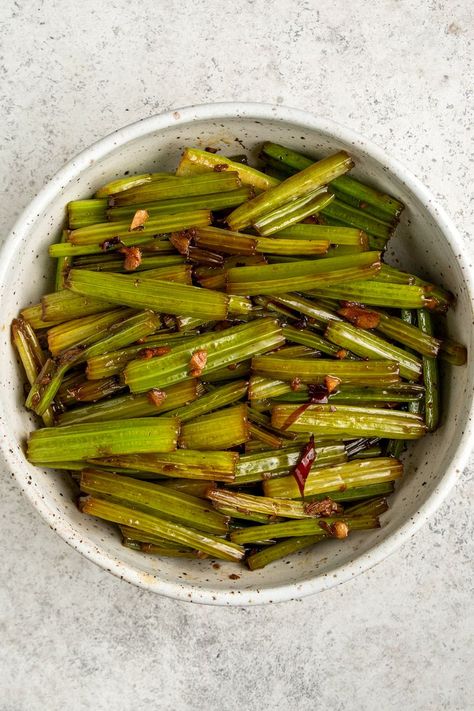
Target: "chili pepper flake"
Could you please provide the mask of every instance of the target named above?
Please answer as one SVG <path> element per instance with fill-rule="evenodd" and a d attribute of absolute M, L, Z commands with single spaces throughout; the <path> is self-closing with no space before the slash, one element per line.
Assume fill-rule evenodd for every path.
<path fill-rule="evenodd" d="M 303 447 L 300 458 L 293 470 L 292 474 L 297 483 L 301 496 L 304 496 L 305 482 L 311 470 L 314 461 L 316 457 L 316 452 L 314 442 L 314 435 L 311 435 L 309 442 Z"/>

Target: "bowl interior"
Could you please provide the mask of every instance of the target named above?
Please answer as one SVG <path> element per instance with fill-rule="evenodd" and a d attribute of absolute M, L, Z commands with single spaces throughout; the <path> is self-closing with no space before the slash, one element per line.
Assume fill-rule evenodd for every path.
<path fill-rule="evenodd" d="M 473 376 L 467 367 L 444 369 L 443 423 L 437 432 L 410 446 L 404 457 L 407 471 L 395 494 L 381 530 L 353 535 L 341 545 L 332 540 L 254 573 L 224 562 L 214 567 L 210 561 L 186 561 L 152 557 L 123 548 L 115 528 L 79 513 L 74 504 L 75 488 L 67 476 L 29 465 L 22 450 L 26 433 L 36 426 L 33 418 L 24 409 L 22 379 L 9 339 L 9 324 L 21 307 L 38 302 L 40 296 L 51 288 L 51 263 L 47 256 L 47 245 L 56 240 L 64 218 L 67 201 L 90 196 L 98 186 L 125 173 L 175 168 L 181 151 L 187 145 L 215 147 L 229 155 L 245 151 L 255 159 L 259 144 L 264 140 L 279 142 L 316 157 L 344 147 L 352 154 L 357 164 L 353 174 L 402 199 L 408 208 L 388 252 L 389 262 L 443 284 L 457 295 L 457 307 L 446 317 L 450 335 L 472 347 L 472 307 L 459 262 L 431 206 L 424 203 L 405 183 L 400 173 L 394 172 L 361 141 L 342 140 L 323 128 L 311 127 L 300 117 L 283 119 L 277 116 L 263 120 L 250 116 L 228 117 L 217 112 L 216 119 L 177 116 L 158 123 L 144 134 L 123 141 L 121 135 L 109 138 L 108 153 L 101 157 L 93 148 L 86 165 L 78 163 L 51 189 L 49 202 L 12 236 L 16 248 L 7 252 L 2 289 L 2 368 L 0 372 L 0 403 L 4 443 L 9 465 L 30 498 L 64 539 L 107 569 L 135 583 L 181 599 L 219 603 L 244 603 L 286 599 L 326 587 L 373 564 L 375 548 L 392 548 L 396 540 L 423 512 L 439 489 L 463 436 L 470 412 Z M 236 571 L 240 577 L 235 581 L 228 576 Z"/>

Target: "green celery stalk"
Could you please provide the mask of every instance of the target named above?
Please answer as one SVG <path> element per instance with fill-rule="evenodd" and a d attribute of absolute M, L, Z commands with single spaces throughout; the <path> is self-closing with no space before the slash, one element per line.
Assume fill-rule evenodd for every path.
<path fill-rule="evenodd" d="M 67 349 L 76 346 L 86 346 L 99 340 L 109 333 L 111 327 L 115 324 L 121 323 L 126 319 L 133 315 L 133 311 L 125 308 L 117 308 L 97 315 L 87 316 L 69 321 L 56 325 L 49 329 L 47 333 L 48 347 L 52 355 L 56 356 Z M 159 319 L 157 319 L 157 329 L 159 326 Z"/>
<path fill-rule="evenodd" d="M 229 171 L 222 171 L 190 176 L 170 177 L 140 185 L 122 192 L 115 193 L 109 200 L 110 206 L 145 205 L 149 202 L 153 202 L 166 199 L 192 197 L 198 195 L 205 195 L 238 189 L 242 184 L 237 172 Z"/>
<path fill-rule="evenodd" d="M 195 530 L 170 521 L 166 521 L 144 512 L 139 512 L 132 508 L 90 497 L 83 498 L 79 505 L 82 512 L 109 521 L 122 525 L 126 525 L 137 530 L 158 535 L 164 538 L 204 552 L 221 559 L 237 561 L 242 559 L 244 555 L 244 549 L 240 546 L 208 534 L 201 533 Z"/>
<path fill-rule="evenodd" d="M 323 435 L 335 437 L 377 437 L 397 439 L 418 439 L 425 434 L 426 428 L 422 419 L 416 415 L 400 411 L 392 411 L 383 409 L 329 404 L 331 405 L 311 405 L 288 426 L 289 431 L 314 433 L 317 438 Z M 272 408 L 272 426 L 279 428 L 284 428 L 297 409 L 291 405 L 277 405 Z"/>
<path fill-rule="evenodd" d="M 317 214 L 321 211 L 334 200 L 334 195 L 326 190 L 321 188 L 317 190 L 285 204 L 260 216 L 253 224 L 254 229 L 260 234 L 268 236 L 286 228 L 296 224 L 306 218 Z"/>
<path fill-rule="evenodd" d="M 229 298 L 224 294 L 186 285 L 158 280 L 143 279 L 141 275 L 131 280 L 127 275 L 93 272 L 85 270 L 72 269 L 69 274 L 67 285 L 73 292 L 89 296 L 99 293 L 113 303 L 117 303 L 135 308 L 150 308 L 154 310 L 177 315 L 184 313 L 200 318 L 207 318 L 213 320 L 221 320 L 227 317 L 229 305 Z"/>
<path fill-rule="evenodd" d="M 293 240 L 298 239 L 305 240 L 328 241 L 330 245 L 340 246 L 363 247 L 363 251 L 368 251 L 368 242 L 367 235 L 361 230 L 355 228 L 345 227 L 336 227 L 318 224 L 297 224 L 286 228 L 274 234 L 273 237 L 279 239 L 289 239 Z"/>
<path fill-rule="evenodd" d="M 236 471 L 234 484 L 238 485 L 256 482 L 265 481 L 270 478 L 274 478 L 286 475 L 290 472 L 291 468 L 295 466 L 301 457 L 301 446 L 292 446 L 287 448 L 247 454 L 240 456 Z M 334 464 L 345 462 L 347 458 L 344 445 L 326 443 L 316 446 L 316 457 L 312 468 L 319 468 Z"/>
<path fill-rule="evenodd" d="M 202 378 L 208 381 L 208 373 L 246 359 L 252 356 L 283 345 L 284 339 L 281 333 L 281 329 L 276 321 L 269 319 L 260 319 L 218 332 L 199 335 L 183 344 L 174 346 L 169 354 L 157 359 L 131 361 L 126 367 L 124 373 L 125 381 L 132 392 L 142 392 L 154 387 L 165 387 L 173 383 L 190 378 L 190 359 L 196 351 L 207 351 L 207 362 L 203 370 Z"/>
<path fill-rule="evenodd" d="M 250 438 L 247 414 L 247 405 L 239 404 L 232 407 L 228 407 L 197 418 L 187 422 L 182 425 L 179 443 L 180 448 L 203 450 L 222 450 L 234 447 L 245 442 Z"/>
<path fill-rule="evenodd" d="M 263 193 L 237 208 L 228 216 L 227 221 L 230 229 L 237 231 L 243 229 L 253 223 L 266 213 L 296 198 L 300 197 L 325 185 L 330 181 L 348 171 L 353 165 L 351 158 L 345 151 L 340 152 L 311 165 L 299 173 L 270 188 Z"/>
<path fill-rule="evenodd" d="M 241 380 L 237 380 L 220 386 L 213 390 L 193 399 L 193 401 L 178 408 L 172 412 L 183 423 L 187 422 L 215 410 L 232 404 L 246 396 L 248 385 L 247 381 Z M 195 381 L 184 381 L 181 385 L 192 383 Z"/>
<path fill-rule="evenodd" d="M 105 198 L 121 192 L 130 190 L 142 185 L 150 183 L 157 180 L 172 178 L 172 174 L 161 172 L 156 173 L 148 173 L 132 175 L 128 175 L 110 182 L 100 187 L 95 194 L 95 198 Z"/>
<path fill-rule="evenodd" d="M 246 558 L 246 563 L 250 570 L 258 570 L 278 560 L 285 558 L 291 554 L 310 547 L 319 542 L 327 538 L 326 534 L 322 532 L 321 534 L 307 535 L 300 537 L 296 537 L 281 541 L 270 546 L 266 546 L 261 550 L 252 554 Z"/>
<path fill-rule="evenodd" d="M 87 199 L 85 200 L 78 200 L 69 202 L 67 206 L 68 218 L 68 227 L 71 230 L 106 221 L 107 199 Z"/>
<path fill-rule="evenodd" d="M 233 268 L 229 269 L 227 273 L 227 289 L 228 293 L 251 295 L 268 294 L 273 295 L 287 292 L 292 290 L 311 291 L 319 287 L 326 291 L 333 285 L 354 280 L 369 279 L 376 274 L 380 267 L 380 254 L 376 252 L 365 252 L 359 254 L 322 260 L 308 260 L 295 262 Z M 351 285 L 341 285 L 345 288 Z"/>
<path fill-rule="evenodd" d="M 164 454 L 157 453 L 143 455 L 107 456 L 90 461 L 95 466 L 105 466 L 112 467 L 115 471 L 117 467 L 125 471 L 129 469 L 148 473 L 150 479 L 159 476 L 163 476 L 181 479 L 198 480 L 212 480 L 230 483 L 234 481 L 236 467 L 239 457 L 236 452 L 220 451 L 207 451 L 180 450 Z"/>
<path fill-rule="evenodd" d="M 331 497 L 330 492 L 394 481 L 402 476 L 403 466 L 399 461 L 391 457 L 378 457 L 355 460 L 311 471 L 306 479 L 304 493 L 305 497 L 323 493 L 327 493 Z M 301 495 L 298 485 L 294 477 L 290 475 L 284 477 L 267 480 L 263 485 L 265 496 L 287 499 L 299 499 Z"/>
<path fill-rule="evenodd" d="M 218 535 L 227 533 L 228 527 L 228 517 L 215 511 L 210 510 L 208 505 L 202 500 L 196 497 L 164 487 L 159 484 L 141 481 L 121 475 L 88 468 L 82 471 L 80 482 L 81 491 L 94 496 L 130 506 L 165 519 L 188 525 L 202 531 L 207 531 Z"/>
<path fill-rule="evenodd" d="M 336 517 L 330 517 L 292 521 L 267 525 L 258 526 L 254 526 L 232 532 L 230 537 L 232 541 L 242 544 L 247 543 L 257 543 L 270 537 L 271 539 L 282 538 L 293 536 L 299 537 L 304 536 L 312 537 L 324 529 L 321 527 L 325 524 L 331 524 L 337 521 L 343 521 L 348 525 L 349 531 L 356 530 L 364 530 L 378 528 L 380 524 L 376 516 L 340 516 Z"/>
<path fill-rule="evenodd" d="M 438 365 L 436 358 L 423 355 L 423 376 L 425 387 L 424 410 L 426 425 L 429 431 L 435 431 L 439 423 L 440 411 L 439 382 Z M 422 309 L 418 311 L 418 322 L 421 330 L 430 337 L 433 332 L 432 316 L 426 310 Z"/>
<path fill-rule="evenodd" d="M 271 355 L 256 356 L 252 360 L 252 369 L 253 373 L 270 378 L 278 378 L 284 380 L 291 381 L 296 378 L 303 383 L 324 383 L 326 376 L 337 377 L 342 383 L 355 384 L 362 386 L 370 384 L 379 385 L 385 385 L 399 382 L 399 366 L 391 360 L 367 361 L 360 361 L 321 359 L 292 359 L 283 361 Z"/>
<path fill-rule="evenodd" d="M 163 347 L 169 347 L 178 342 L 182 343 L 191 341 L 189 340 L 195 336 L 184 333 L 157 332 L 146 339 L 144 342 L 121 349 L 107 352 L 101 355 L 92 357 L 87 360 L 87 366 L 86 371 L 88 380 L 97 380 L 120 374 L 128 362 L 135 359 L 141 355 L 146 348 Z"/>
<path fill-rule="evenodd" d="M 241 163 L 232 161 L 230 158 L 220 155 L 194 148 L 186 148 L 183 153 L 180 162 L 176 171 L 176 176 L 184 176 L 205 173 L 215 170 L 217 165 L 221 169 L 226 166 L 225 170 L 236 171 L 243 185 L 249 185 L 259 190 L 266 190 L 279 182 L 268 175 Z"/>
<path fill-rule="evenodd" d="M 400 375 L 408 380 L 418 380 L 421 375 L 421 361 L 415 356 L 372 333 L 363 329 L 357 328 L 347 323 L 331 321 L 327 326 L 325 335 L 328 340 L 342 348 L 347 348 L 359 356 L 371 359 L 386 359 L 398 363 Z"/>
<path fill-rule="evenodd" d="M 101 422 L 99 429 L 96 424 L 80 424 L 54 428 L 49 427 L 34 431 L 29 435 L 27 457 L 30 462 L 37 464 L 64 460 L 65 451 L 71 459 L 81 460 L 103 456 L 140 453 L 170 452 L 175 450 L 179 431 L 179 421 L 172 417 L 159 417 L 105 422 Z"/>
<path fill-rule="evenodd" d="M 434 301 L 424 286 L 404 285 L 380 282 L 375 279 L 360 281 L 355 280 L 350 283 L 331 285 L 310 291 L 310 295 L 319 298 L 327 298 L 362 303 L 366 305 L 380 306 L 388 308 L 411 308 L 434 307 Z M 364 254 L 373 254 L 369 252 Z"/>
<path fill-rule="evenodd" d="M 166 412 L 170 412 L 195 400 L 203 389 L 199 381 L 185 381 L 172 386 L 165 391 L 158 391 L 166 397 L 161 404 L 155 404 L 153 393 L 133 394 L 123 395 L 97 403 L 73 409 L 57 415 L 57 424 L 61 426 L 89 422 L 98 422 L 160 415 Z M 173 415 L 178 414 L 173 411 Z"/>
<path fill-rule="evenodd" d="M 188 197 L 165 199 L 154 202 L 146 202 L 146 209 L 149 214 L 149 219 L 153 219 L 161 214 L 167 214 L 184 212 L 198 210 L 221 210 L 236 207 L 241 204 L 252 198 L 254 194 L 251 188 L 244 186 L 237 189 L 205 195 L 200 195 Z M 138 205 L 114 207 L 108 209 L 103 219 L 107 219 L 113 222 L 117 221 L 132 220 Z M 94 222 L 99 222 L 102 220 L 97 220 Z"/>
<path fill-rule="evenodd" d="M 382 193 L 378 190 L 370 187 L 348 175 L 342 175 L 332 181 L 332 185 L 339 191 L 348 195 L 355 197 L 359 200 L 367 204 L 375 207 L 379 210 L 387 214 L 388 218 L 398 218 L 404 207 L 403 203 L 390 195 Z M 283 165 L 295 171 L 300 171 L 308 167 L 312 163 L 312 159 L 307 157 L 281 145 L 270 142 L 264 142 L 262 149 L 263 157 L 269 157 Z"/>

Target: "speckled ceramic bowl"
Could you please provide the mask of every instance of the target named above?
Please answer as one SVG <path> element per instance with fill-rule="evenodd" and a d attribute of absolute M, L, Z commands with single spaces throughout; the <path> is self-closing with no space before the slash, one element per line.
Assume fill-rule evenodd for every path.
<path fill-rule="evenodd" d="M 73 489 L 66 476 L 32 466 L 26 461 L 23 448 L 26 434 L 35 424 L 22 405 L 22 379 L 9 340 L 9 323 L 21 307 L 36 302 L 49 287 L 51 264 L 47 256 L 47 245 L 56 240 L 64 217 L 64 206 L 68 201 L 90 196 L 98 186 L 129 171 L 174 169 L 180 152 L 186 145 L 211 146 L 233 153 L 254 150 L 264 139 L 279 142 L 316 156 L 343 148 L 349 151 L 357 162 L 354 174 L 402 199 L 408 205 L 388 257 L 394 264 L 441 283 L 457 294 L 457 307 L 447 316 L 450 333 L 473 349 L 473 286 L 455 229 L 443 211 L 435 205 L 432 196 L 408 171 L 378 148 L 344 128 L 295 109 L 259 104 L 217 104 L 186 108 L 156 116 L 121 129 L 90 147 L 61 170 L 24 211 L 5 243 L 0 261 L 2 320 L 0 390 L 1 445 L 8 473 L 14 474 L 22 490 L 55 531 L 73 547 L 106 570 L 137 585 L 174 598 L 212 604 L 243 605 L 283 601 L 317 592 L 349 579 L 380 561 L 411 536 L 444 499 L 463 467 L 472 442 L 473 370 L 466 367 L 445 370 L 443 400 L 443 424 L 437 432 L 410 446 L 405 458 L 406 474 L 393 497 L 390 511 L 384 515 L 381 530 L 351 535 L 342 545 L 332 540 L 254 573 L 227 563 L 214 570 L 209 561 L 189 561 L 157 558 L 123 548 L 115 528 L 80 514 L 73 503 Z M 236 581 L 229 576 L 237 572 L 240 576 Z"/>

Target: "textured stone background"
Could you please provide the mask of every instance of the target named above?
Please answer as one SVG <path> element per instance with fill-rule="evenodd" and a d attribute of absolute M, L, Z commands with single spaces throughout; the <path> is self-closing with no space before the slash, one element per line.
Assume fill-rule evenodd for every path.
<path fill-rule="evenodd" d="M 307 708 L 383 710 L 473 709 L 472 642 L 472 521 L 469 510 L 473 495 L 472 462 L 449 501 L 415 538 L 377 568 L 339 588 L 302 601 L 255 609 L 218 609 L 173 602 L 138 590 L 104 573 L 65 545 L 22 499 L 13 481 L 0 479 L 1 549 L 0 604 L 0 711 L 25 711 L 154 709 L 180 711 L 249 711 L 284 707 L 292 711 Z M 347 124 L 390 150 L 428 184 L 455 219 L 472 254 L 468 231 L 472 228 L 473 12 L 467 0 L 361 0 L 355 3 L 282 0 L 232 3 L 207 0 L 105 0 L 3 0 L 0 12 L 2 42 L 0 116 L 3 137 L 0 164 L 3 196 L 0 220 L 4 231 L 43 184 L 66 160 L 98 138 L 127 123 L 172 107 L 218 100 L 266 101 L 296 106 Z"/>

